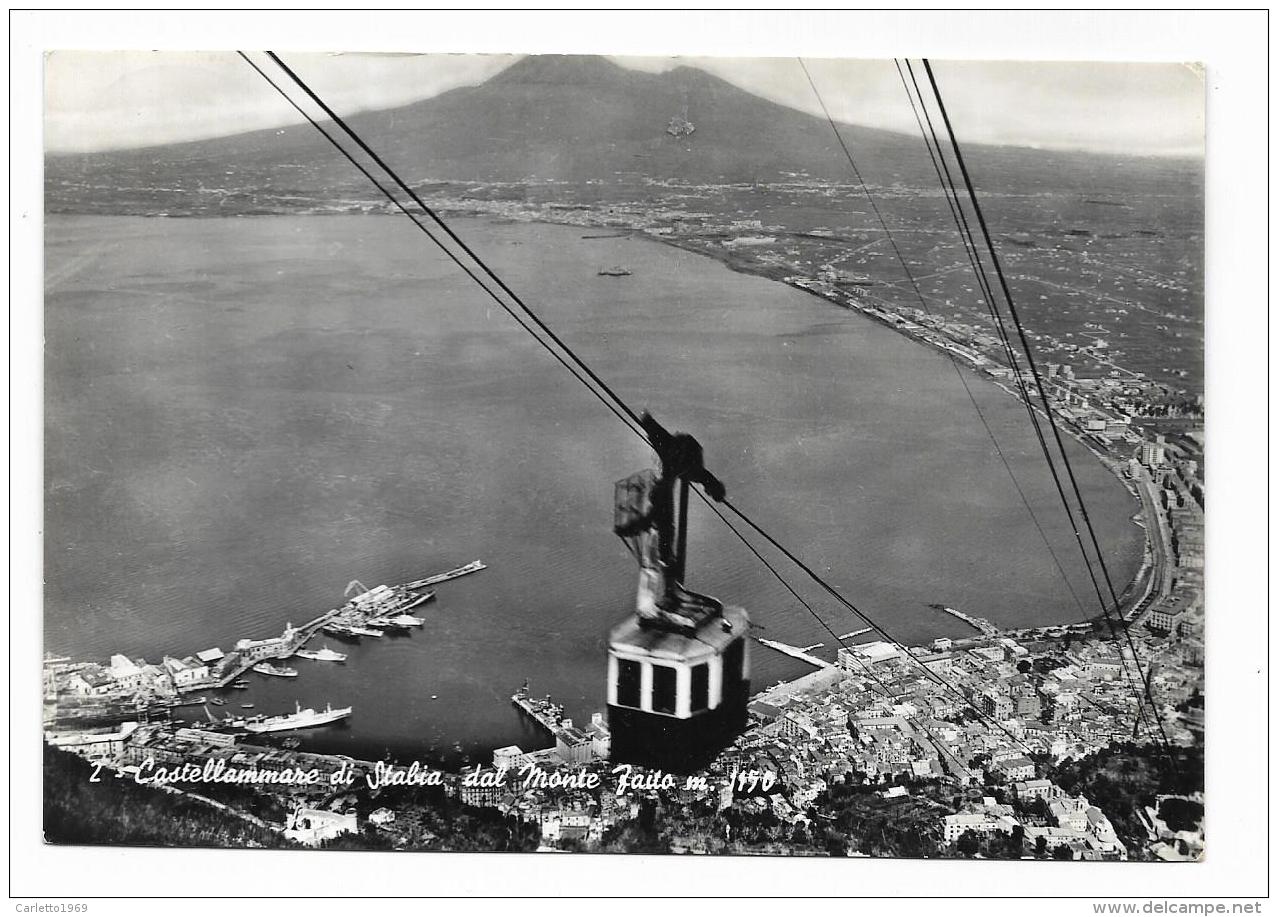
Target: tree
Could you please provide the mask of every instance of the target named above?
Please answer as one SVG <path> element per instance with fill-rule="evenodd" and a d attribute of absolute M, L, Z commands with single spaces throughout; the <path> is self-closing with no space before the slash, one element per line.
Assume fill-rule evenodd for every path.
<path fill-rule="evenodd" d="M 1173 832 L 1196 829 L 1204 814 L 1204 808 L 1202 804 L 1194 801 L 1172 797 L 1163 800 L 1159 807 L 1158 813 Z"/>
<path fill-rule="evenodd" d="M 1047 841 L 1046 836 L 1040 835 L 1036 837 L 1035 846 L 1035 856 L 1038 858 L 1044 858 L 1047 854 Z"/>
<path fill-rule="evenodd" d="M 1053 849 L 1052 856 L 1054 860 L 1073 860 L 1073 850 L 1067 845 L 1060 845 Z"/>
<path fill-rule="evenodd" d="M 970 830 L 966 830 L 959 838 L 956 843 L 956 848 L 958 852 L 968 857 L 974 856 L 980 850 L 980 840 L 976 834 Z"/>
<path fill-rule="evenodd" d="M 912 826 L 901 839 L 900 850 L 901 855 L 908 857 L 918 857 L 922 855 L 924 850 L 923 838 L 917 826 Z"/>
<path fill-rule="evenodd" d="M 1022 825 L 1016 824 L 1013 828 L 1006 842 L 1006 849 L 1008 858 L 1015 859 L 1019 859 L 1022 855 L 1024 851 L 1024 839 L 1025 831 Z"/>

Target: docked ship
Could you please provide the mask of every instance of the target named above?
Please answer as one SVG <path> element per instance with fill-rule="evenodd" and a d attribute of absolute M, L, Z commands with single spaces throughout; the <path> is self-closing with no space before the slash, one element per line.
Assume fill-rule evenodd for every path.
<path fill-rule="evenodd" d="M 295 714 L 272 716 L 246 722 L 244 729 L 254 733 L 264 733 L 286 731 L 323 726 L 349 717 L 353 711 L 351 707 L 333 709 L 329 703 L 323 711 L 317 711 L 312 708 L 300 709 L 300 703 L 295 703 Z"/>
<path fill-rule="evenodd" d="M 400 614 L 389 619 L 395 625 L 403 628 L 424 626 L 425 619 L 411 615 L 406 614 Z"/>
<path fill-rule="evenodd" d="M 432 600 L 436 597 L 436 593 L 432 591 L 420 595 L 403 607 L 403 611 L 408 611 Z"/>
<path fill-rule="evenodd" d="M 405 588 L 416 590 L 486 569 L 486 565 L 481 561 L 477 560 L 470 563 L 454 569 L 406 584 Z"/>
<path fill-rule="evenodd" d="M 366 626 L 335 622 L 324 625 L 321 629 L 326 633 L 332 636 L 349 639 L 357 639 L 362 636 L 379 637 L 383 635 L 381 631 Z"/>
<path fill-rule="evenodd" d="M 297 677 L 298 673 L 297 670 L 284 666 L 277 666 L 269 662 L 265 662 L 254 665 L 251 669 L 258 674 L 281 677 Z"/>
<path fill-rule="evenodd" d="M 316 661 L 344 662 L 347 658 L 346 654 L 333 650 L 326 644 L 321 650 L 314 650 L 300 649 L 294 654 L 298 657 Z"/>
<path fill-rule="evenodd" d="M 510 696 L 512 703 L 545 729 L 552 733 L 558 728 L 562 720 L 565 709 L 562 705 L 554 703 L 548 693 L 542 700 L 531 696 L 529 683 L 526 679 L 523 686 Z"/>
<path fill-rule="evenodd" d="M 377 628 L 384 632 L 406 632 L 410 626 L 400 622 L 398 617 L 408 617 L 415 621 L 420 620 L 407 615 L 395 617 L 388 616 L 380 616 L 369 620 L 367 624 L 369 628 Z"/>

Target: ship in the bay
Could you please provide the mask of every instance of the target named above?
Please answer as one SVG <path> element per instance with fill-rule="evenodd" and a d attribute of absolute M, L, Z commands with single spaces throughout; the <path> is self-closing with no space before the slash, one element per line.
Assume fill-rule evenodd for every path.
<path fill-rule="evenodd" d="M 325 725 L 348 718 L 352 713 L 352 707 L 333 709 L 329 703 L 323 711 L 317 711 L 312 708 L 301 709 L 299 703 L 295 703 L 295 713 L 268 717 L 247 721 L 244 726 L 247 731 L 255 733 L 266 733 L 311 728 Z"/>

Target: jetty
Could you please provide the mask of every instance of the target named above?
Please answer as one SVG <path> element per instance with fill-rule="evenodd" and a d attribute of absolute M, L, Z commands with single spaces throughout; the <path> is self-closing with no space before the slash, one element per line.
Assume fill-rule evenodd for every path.
<path fill-rule="evenodd" d="M 811 655 L 802 648 L 765 638 L 753 637 L 757 642 L 765 646 L 819 668 L 826 669 L 836 668 L 835 664 Z"/>
<path fill-rule="evenodd" d="M 478 559 L 470 563 L 454 569 L 405 584 L 403 588 L 415 590 L 453 579 L 486 569 L 487 565 Z"/>
<path fill-rule="evenodd" d="M 843 634 L 838 637 L 839 640 L 844 640 L 854 638 L 860 636 L 873 630 L 875 628 L 869 627 L 865 627 Z"/>
<path fill-rule="evenodd" d="M 970 615 L 953 608 L 939 604 L 928 604 L 931 608 L 941 611 L 967 623 L 986 637 L 994 638 L 1000 636 L 1000 629 L 986 619 Z"/>

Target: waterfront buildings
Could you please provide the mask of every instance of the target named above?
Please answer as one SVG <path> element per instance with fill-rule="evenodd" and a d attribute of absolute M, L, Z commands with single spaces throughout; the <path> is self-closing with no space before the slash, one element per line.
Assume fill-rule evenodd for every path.
<path fill-rule="evenodd" d="M 237 641 L 234 647 L 234 653 L 244 663 L 253 663 L 270 659 L 283 658 L 291 655 L 296 646 L 300 630 L 287 623 L 282 636 L 258 640 L 244 639 Z"/>

